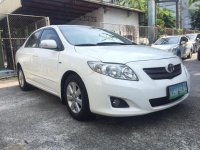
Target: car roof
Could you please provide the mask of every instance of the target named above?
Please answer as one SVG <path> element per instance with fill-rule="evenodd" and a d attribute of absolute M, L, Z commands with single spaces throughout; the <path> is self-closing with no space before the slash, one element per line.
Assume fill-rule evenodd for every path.
<path fill-rule="evenodd" d="M 50 26 L 46 26 L 38 29 L 39 30 L 37 30 L 33 32 L 37 32 L 37 31 L 49 28 L 54 28 L 55 29 L 61 27 L 69 27 L 70 28 L 71 27 L 78 28 L 82 27 L 80 28 L 99 28 L 94 26 L 78 25 L 48 25 Z"/>
<path fill-rule="evenodd" d="M 171 36 L 164 36 L 160 38 L 168 38 L 177 37 L 179 38 L 185 35 L 175 35 Z"/>
<path fill-rule="evenodd" d="M 200 33 L 188 33 L 190 34 L 185 34 L 188 35 L 198 35 Z"/>

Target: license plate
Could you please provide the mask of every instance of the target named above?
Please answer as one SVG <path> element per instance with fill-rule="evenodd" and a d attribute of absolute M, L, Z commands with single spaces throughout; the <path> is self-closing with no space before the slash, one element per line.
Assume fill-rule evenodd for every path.
<path fill-rule="evenodd" d="M 169 100 L 172 100 L 178 98 L 187 94 L 188 92 L 187 82 L 182 82 L 184 83 L 181 83 L 174 85 L 168 87 Z"/>

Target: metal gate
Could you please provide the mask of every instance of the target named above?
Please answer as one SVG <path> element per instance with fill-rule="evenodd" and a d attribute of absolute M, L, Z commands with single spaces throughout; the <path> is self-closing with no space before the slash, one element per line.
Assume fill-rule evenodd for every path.
<path fill-rule="evenodd" d="M 0 68 L 16 69 L 15 68 L 15 56 L 16 52 L 23 44 L 28 36 L 35 30 L 48 25 L 50 24 L 49 19 L 48 17 L 39 16 L 35 16 L 16 14 L 0 14 L 0 29 L 1 33 L 0 40 L 0 47 L 3 49 L 0 52 L 3 57 L 1 58 L 0 62 L 3 61 L 3 66 L 0 66 Z"/>

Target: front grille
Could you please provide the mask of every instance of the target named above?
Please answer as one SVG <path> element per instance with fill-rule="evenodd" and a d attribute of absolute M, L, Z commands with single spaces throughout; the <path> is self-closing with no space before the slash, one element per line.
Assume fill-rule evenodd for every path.
<path fill-rule="evenodd" d="M 172 100 L 168 100 L 170 99 L 167 97 L 158 98 L 154 99 L 150 99 L 149 101 L 152 107 L 156 107 L 169 104 L 177 101 L 183 97 L 184 96 L 181 96 Z"/>
<path fill-rule="evenodd" d="M 144 68 L 143 70 L 149 75 L 151 79 L 156 80 L 167 79 L 171 79 L 181 74 L 182 72 L 181 64 L 176 65 L 174 67 L 174 71 L 171 73 L 167 72 L 166 68 L 165 67 L 151 68 Z"/>

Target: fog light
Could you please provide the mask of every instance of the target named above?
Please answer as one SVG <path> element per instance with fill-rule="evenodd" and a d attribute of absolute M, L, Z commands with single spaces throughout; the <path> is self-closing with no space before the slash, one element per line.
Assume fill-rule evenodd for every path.
<path fill-rule="evenodd" d="M 113 99 L 112 103 L 114 107 L 118 107 L 120 104 L 120 100 L 118 99 Z"/>
<path fill-rule="evenodd" d="M 125 102 L 126 101 L 120 98 L 114 97 L 110 97 L 111 101 L 112 107 L 117 108 L 127 108 L 130 106 Z"/>

